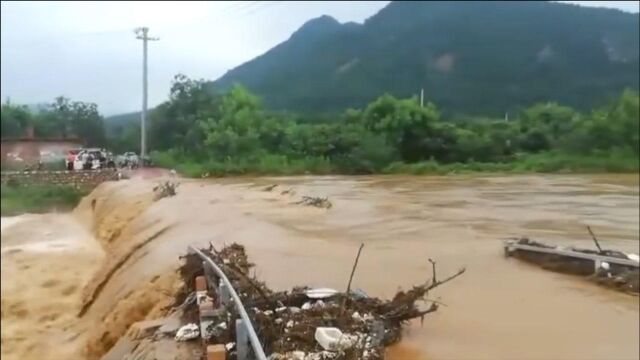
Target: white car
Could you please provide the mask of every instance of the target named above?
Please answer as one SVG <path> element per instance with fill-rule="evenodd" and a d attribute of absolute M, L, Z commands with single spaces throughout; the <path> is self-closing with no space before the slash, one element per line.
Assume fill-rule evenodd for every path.
<path fill-rule="evenodd" d="M 94 170 L 102 168 L 101 159 L 106 160 L 107 157 L 105 152 L 101 149 L 93 148 L 88 149 L 83 149 L 77 154 L 73 163 L 73 170 Z M 91 160 L 91 163 L 88 162 Z"/>
<path fill-rule="evenodd" d="M 125 166 L 137 167 L 139 164 L 139 158 L 137 154 L 133 152 L 125 152 L 123 156 L 125 161 Z"/>

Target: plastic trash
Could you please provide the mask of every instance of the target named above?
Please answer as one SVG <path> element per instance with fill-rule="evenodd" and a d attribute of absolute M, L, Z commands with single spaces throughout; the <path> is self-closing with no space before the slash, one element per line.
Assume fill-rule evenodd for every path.
<path fill-rule="evenodd" d="M 364 290 L 358 288 L 354 290 L 353 289 L 351 295 L 357 299 L 367 298 L 369 297 Z"/>
<path fill-rule="evenodd" d="M 198 327 L 195 323 L 191 323 L 181 327 L 177 332 L 175 336 L 175 340 L 178 341 L 186 341 L 194 339 L 198 337 L 199 337 L 199 331 Z"/>
<path fill-rule="evenodd" d="M 325 303 L 321 300 L 319 300 L 314 303 L 310 302 L 308 302 L 304 303 L 301 309 L 304 310 L 308 310 L 312 308 L 321 308 L 325 306 Z"/>
<path fill-rule="evenodd" d="M 363 315 L 362 315 L 357 311 L 352 314 L 352 318 L 357 321 L 366 321 L 373 320 L 373 316 L 372 315 L 367 313 Z"/>
<path fill-rule="evenodd" d="M 353 346 L 357 340 L 357 337 L 347 334 L 343 334 L 341 330 L 337 328 L 331 327 L 317 327 L 315 333 L 315 339 L 322 348 L 326 350 L 333 351 L 338 351 L 347 349 Z"/>
<path fill-rule="evenodd" d="M 333 296 L 338 293 L 338 291 L 334 289 L 328 288 L 318 288 L 314 289 L 306 290 L 305 293 L 308 298 L 315 299 L 319 299 L 328 298 Z"/>

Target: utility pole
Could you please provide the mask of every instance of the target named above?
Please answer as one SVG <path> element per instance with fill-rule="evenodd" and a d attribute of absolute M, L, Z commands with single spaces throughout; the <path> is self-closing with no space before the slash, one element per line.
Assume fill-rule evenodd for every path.
<path fill-rule="evenodd" d="M 423 107 L 424 99 L 424 90 L 425 89 L 421 88 L 420 99 L 420 106 Z"/>
<path fill-rule="evenodd" d="M 148 36 L 149 28 L 145 27 L 134 29 L 138 39 L 143 40 L 143 97 L 141 119 L 141 139 L 140 166 L 144 168 L 144 160 L 146 156 L 146 121 L 147 103 L 148 91 L 147 68 L 147 55 L 148 51 L 147 42 L 150 41 L 156 41 L 160 38 L 152 38 Z"/>

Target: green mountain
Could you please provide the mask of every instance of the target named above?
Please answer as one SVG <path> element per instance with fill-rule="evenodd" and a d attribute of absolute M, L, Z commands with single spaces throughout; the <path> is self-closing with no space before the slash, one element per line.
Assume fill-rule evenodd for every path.
<path fill-rule="evenodd" d="M 596 105 L 619 93 L 624 87 L 639 88 L 639 15 L 614 10 L 546 2 L 502 1 L 498 2 L 466 1 L 391 2 L 363 24 L 348 23 L 342 24 L 327 15 L 308 21 L 287 40 L 260 56 L 231 70 L 210 85 L 213 91 L 223 91 L 236 82 L 244 85 L 263 99 L 266 106 L 273 109 L 312 112 L 331 112 L 363 105 L 385 92 L 402 97 L 416 95 L 424 88 L 426 98 L 447 111 L 470 113 L 501 114 L 511 109 L 541 101 L 552 100 L 583 109 Z"/>

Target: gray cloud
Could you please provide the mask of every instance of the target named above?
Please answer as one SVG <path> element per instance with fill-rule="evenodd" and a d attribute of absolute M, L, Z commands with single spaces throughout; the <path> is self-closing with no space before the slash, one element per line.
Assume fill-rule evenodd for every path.
<path fill-rule="evenodd" d="M 361 22 L 385 6 L 388 2 L 353 2 L 331 1 L 289 2 L 284 1 L 244 2 L 75 2 L 1 2 L 1 97 L 10 96 L 13 102 L 24 103 L 48 102 L 60 94 L 76 100 L 96 102 L 103 114 L 112 114 L 138 110 L 141 105 L 141 42 L 135 39 L 133 28 L 141 26 L 150 26 L 152 36 L 159 36 L 161 40 L 150 44 L 149 79 L 150 105 L 155 105 L 166 99 L 171 79 L 176 73 L 183 73 L 193 78 L 215 79 L 231 68 L 260 54 L 286 39 L 307 20 L 325 14 L 330 15 L 342 22 L 352 21 Z M 638 11 L 638 2 L 579 2 L 620 8 L 629 11 Z"/>

